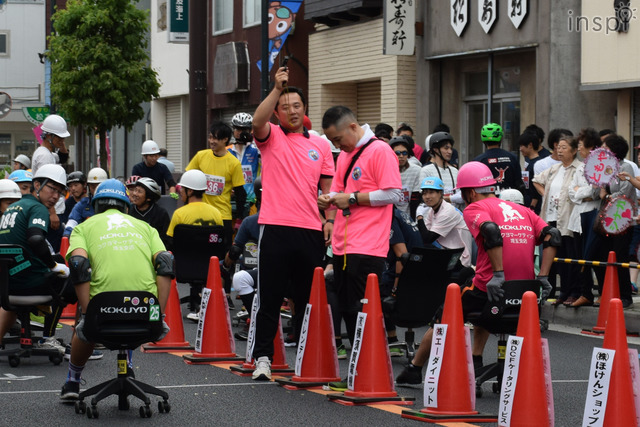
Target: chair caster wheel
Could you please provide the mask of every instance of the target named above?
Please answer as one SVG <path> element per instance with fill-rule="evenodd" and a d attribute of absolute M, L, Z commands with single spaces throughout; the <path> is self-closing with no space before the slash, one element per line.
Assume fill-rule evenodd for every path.
<path fill-rule="evenodd" d="M 483 395 L 483 390 L 481 385 L 476 385 L 476 396 L 477 398 L 481 398 Z"/>
<path fill-rule="evenodd" d="M 501 384 L 497 382 L 492 384 L 492 390 L 494 394 L 499 394 L 500 392 Z"/>
<path fill-rule="evenodd" d="M 139 410 L 141 419 L 142 418 L 150 418 L 152 414 L 150 406 L 141 406 Z"/>
<path fill-rule="evenodd" d="M 86 403 L 83 401 L 77 401 L 75 404 L 75 410 L 76 414 L 83 414 L 86 412 L 87 406 L 86 408 Z"/>
<path fill-rule="evenodd" d="M 10 356 L 8 360 L 11 367 L 18 367 L 20 364 L 20 358 L 17 356 Z"/>
<path fill-rule="evenodd" d="M 158 409 L 159 413 L 169 413 L 171 409 L 171 406 L 169 402 L 165 400 L 166 401 L 158 401 Z"/>
<path fill-rule="evenodd" d="M 52 355 L 50 356 L 49 357 L 49 361 L 55 365 L 56 366 L 61 364 L 62 362 L 62 357 L 59 355 Z"/>
<path fill-rule="evenodd" d="M 99 413 L 97 407 L 94 405 L 91 406 L 86 408 L 86 412 L 87 416 L 89 419 L 94 418 L 99 418 Z"/>

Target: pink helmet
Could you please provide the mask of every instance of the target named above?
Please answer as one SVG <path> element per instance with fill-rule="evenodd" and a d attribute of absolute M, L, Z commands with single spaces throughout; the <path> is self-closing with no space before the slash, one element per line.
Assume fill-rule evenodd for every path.
<path fill-rule="evenodd" d="M 489 168 L 483 163 L 476 161 L 470 161 L 462 166 L 459 171 L 457 178 L 457 189 L 468 188 L 475 188 L 486 187 L 496 185 L 497 181 L 493 176 Z"/>

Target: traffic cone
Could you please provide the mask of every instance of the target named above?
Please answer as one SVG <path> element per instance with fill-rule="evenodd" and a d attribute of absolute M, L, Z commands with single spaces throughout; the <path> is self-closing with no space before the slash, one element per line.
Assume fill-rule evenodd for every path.
<path fill-rule="evenodd" d="M 603 426 L 629 426 L 636 425 L 636 412 L 630 366 L 625 324 L 622 304 L 619 299 L 612 299 L 609 303 L 609 316 L 607 322 L 607 329 L 604 335 L 603 348 L 615 350 L 615 355 L 611 375 L 604 422 Z"/>
<path fill-rule="evenodd" d="M 200 319 L 198 325 L 196 343 L 196 353 L 182 356 L 186 364 L 198 364 L 237 361 L 244 360 L 235 353 L 235 343 L 232 333 L 229 311 L 226 294 L 222 286 L 218 257 L 211 257 L 210 260 L 206 287 L 203 291 L 203 300 L 200 311 Z"/>
<path fill-rule="evenodd" d="M 65 236 L 66 237 L 62 237 L 60 246 L 60 250 L 59 252 L 62 257 L 66 259 L 66 254 L 67 254 L 70 243 L 69 242 L 69 238 Z"/>
<path fill-rule="evenodd" d="M 142 346 L 142 352 L 154 353 L 178 351 L 187 351 L 195 349 L 185 339 L 183 321 L 176 281 L 174 278 L 171 283 L 171 288 L 165 311 L 166 316 L 164 321 L 170 326 L 170 332 L 160 341 L 153 343 L 149 343 Z"/>
<path fill-rule="evenodd" d="M 516 336 L 523 338 L 520 361 L 511 414 L 511 425 L 526 427 L 542 427 L 550 425 L 550 406 L 553 402 L 547 402 L 547 396 L 539 319 L 537 297 L 534 292 L 528 291 L 523 296 Z"/>
<path fill-rule="evenodd" d="M 60 317 L 61 319 L 70 320 L 75 320 L 77 311 L 77 304 L 76 303 L 72 304 L 67 304 L 63 309 L 63 311 Z M 62 237 L 59 254 L 66 259 L 66 255 L 68 251 L 69 245 L 69 237 Z"/>
<path fill-rule="evenodd" d="M 620 298 L 619 284 L 617 267 L 609 264 L 606 268 L 605 276 L 598 314 L 597 323 L 592 329 L 584 329 L 582 333 L 599 335 L 604 334 L 610 305 L 609 303 L 612 298 Z M 608 257 L 607 263 L 611 264 L 616 262 L 616 256 L 614 251 L 610 251 Z"/>
<path fill-rule="evenodd" d="M 273 342 L 274 350 L 273 361 L 271 365 L 271 372 L 281 375 L 292 375 L 295 373 L 286 362 L 284 340 L 282 330 L 282 321 L 280 320 L 276 335 Z M 255 369 L 255 362 L 249 354 L 242 365 L 234 365 L 230 366 L 230 370 L 235 374 L 241 376 L 247 376 L 251 375 Z"/>
<path fill-rule="evenodd" d="M 497 422 L 497 416 L 480 414 L 473 406 L 473 396 L 474 390 L 471 386 L 475 380 L 471 377 L 468 364 L 464 322 L 461 303 L 460 286 L 452 282 L 447 288 L 441 323 L 448 325 L 438 384 L 437 407 L 426 407 L 419 411 L 406 410 L 402 412 L 402 417 L 433 423 L 450 422 L 465 422 L 469 421 L 482 422 Z"/>
<path fill-rule="evenodd" d="M 356 340 L 352 345 L 354 349 L 349 365 L 349 383 L 353 383 L 353 388 L 337 394 L 329 394 L 328 398 L 339 403 L 350 405 L 377 403 L 404 404 L 411 405 L 416 398 L 399 396 L 395 390 L 393 373 L 387 340 L 379 290 L 378 278 L 376 274 L 368 274 L 363 304 L 363 312 L 366 316 L 363 329 L 356 331 L 356 337 L 361 336 L 361 341 Z"/>
<path fill-rule="evenodd" d="M 277 379 L 276 381 L 286 388 L 292 389 L 320 387 L 329 382 L 340 381 L 339 370 L 331 312 L 328 304 L 323 269 L 317 266 L 314 273 L 309 303 L 306 308 L 305 321 L 298 347 L 295 370 L 296 374 L 290 379 Z"/>

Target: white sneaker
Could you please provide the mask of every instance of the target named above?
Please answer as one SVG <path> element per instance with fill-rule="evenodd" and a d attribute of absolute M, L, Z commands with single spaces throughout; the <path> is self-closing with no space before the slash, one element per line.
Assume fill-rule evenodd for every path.
<path fill-rule="evenodd" d="M 199 321 L 199 312 L 189 312 L 186 317 L 187 319 L 192 321 L 197 322 Z"/>
<path fill-rule="evenodd" d="M 257 380 L 266 381 L 271 380 L 271 363 L 268 357 L 264 356 L 259 357 L 255 363 L 256 368 L 253 372 L 252 379 Z"/>
<path fill-rule="evenodd" d="M 65 352 L 65 347 L 62 345 L 60 343 L 55 337 L 47 337 L 49 338 L 45 338 L 39 342 L 35 345 L 37 348 L 44 349 L 55 349 L 59 351 L 63 356 Z"/>

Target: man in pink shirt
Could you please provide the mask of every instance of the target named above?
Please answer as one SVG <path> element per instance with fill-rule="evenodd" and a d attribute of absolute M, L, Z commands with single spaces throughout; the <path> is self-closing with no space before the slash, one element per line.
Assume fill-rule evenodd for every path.
<path fill-rule="evenodd" d="M 471 161 L 462 166 L 458 175 L 457 185 L 467 206 L 463 212 L 464 219 L 478 246 L 476 273 L 471 285 L 462 289 L 462 303 L 463 313 L 483 311 L 487 301 L 497 301 L 504 296 L 503 284 L 507 280 L 534 279 L 534 250 L 536 245 L 540 244 L 544 247 L 540 272 L 537 278 L 542 284 L 541 299 L 546 299 L 552 289 L 547 277 L 557 249 L 561 244 L 560 232 L 555 228 L 549 226 L 532 211 L 526 207 L 497 198 L 495 194 L 497 182 L 488 167 L 481 162 Z M 432 329 L 428 329 L 413 360 L 396 379 L 398 384 L 418 384 L 422 382 L 421 370 L 428 357 L 431 345 Z M 472 352 L 475 367 L 482 367 L 482 355 L 489 333 L 486 329 L 475 325 Z"/>
<path fill-rule="evenodd" d="M 258 107 L 253 117 L 253 134 L 262 157 L 262 203 L 258 221 L 260 228 L 258 272 L 258 307 L 255 336 L 252 352 L 256 365 L 252 378 L 256 380 L 269 380 L 271 376 L 270 363 L 274 354 L 273 342 L 278 326 L 281 305 L 287 289 L 297 308 L 294 318 L 297 339 L 300 331 L 302 317 L 309 298 L 314 268 L 322 265 L 323 256 L 332 231 L 334 212 L 327 213 L 327 221 L 321 219 L 317 205 L 318 185 L 325 194 L 329 193 L 334 170 L 333 158 L 329 146 L 323 138 L 309 134 L 303 123 L 305 112 L 305 100 L 302 91 L 293 87 L 287 87 L 288 71 L 284 66 L 276 72 L 274 88 Z M 268 122 L 273 114 L 280 121 L 280 126 Z"/>
<path fill-rule="evenodd" d="M 364 298 L 367 276 L 371 273 L 382 275 L 388 250 L 393 204 L 400 202 L 402 186 L 397 157 L 388 144 L 376 138 L 368 125 L 359 126 L 353 112 L 346 107 L 338 106 L 325 111 L 322 126 L 326 137 L 342 150 L 336 164 L 336 177 L 333 181 L 330 194 L 318 196 L 318 207 L 325 209 L 332 205 L 342 211 L 336 214 L 332 244 L 335 280 L 338 290 L 341 311 L 350 341 L 353 345 L 357 315 L 362 307 L 360 300 Z"/>

